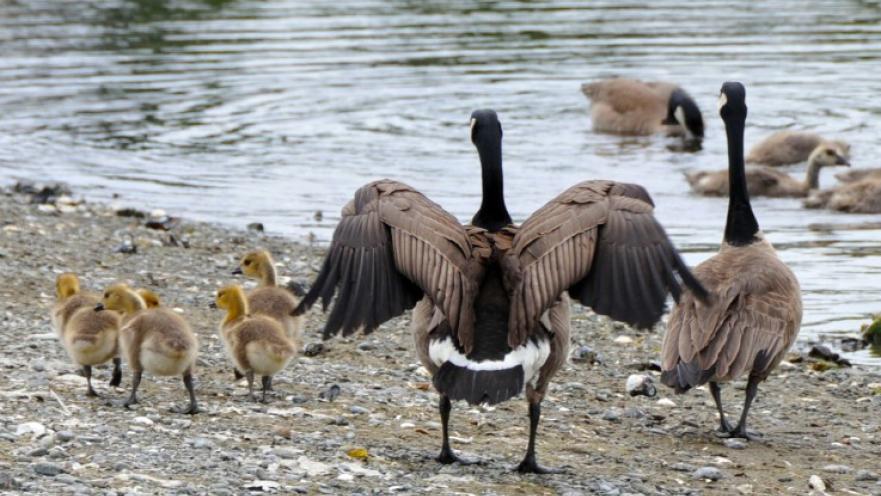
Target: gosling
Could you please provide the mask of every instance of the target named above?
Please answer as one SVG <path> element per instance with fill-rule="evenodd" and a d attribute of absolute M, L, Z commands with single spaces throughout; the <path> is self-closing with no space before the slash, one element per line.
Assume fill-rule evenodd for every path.
<path fill-rule="evenodd" d="M 277 320 L 284 328 L 289 339 L 297 345 L 300 341 L 302 316 L 291 316 L 292 311 L 297 307 L 299 300 L 290 290 L 277 285 L 277 275 L 272 257 L 267 250 L 257 250 L 248 253 L 242 257 L 237 268 L 233 271 L 233 275 L 240 275 L 259 280 L 259 286 L 247 293 L 247 297 L 250 310 L 252 314 L 261 314 Z"/>
<path fill-rule="evenodd" d="M 844 141 L 827 139 L 815 133 L 809 132 L 790 131 L 779 131 L 770 135 L 754 146 L 746 157 L 746 164 L 757 164 L 771 166 L 781 166 L 794 164 L 806 161 L 818 147 L 823 146 L 832 148 L 840 155 L 847 159 L 850 159 L 850 145 Z"/>
<path fill-rule="evenodd" d="M 265 315 L 257 314 L 249 314 L 249 305 L 241 286 L 230 285 L 220 289 L 216 296 L 216 307 L 227 311 L 226 316 L 220 324 L 219 329 L 226 351 L 236 369 L 247 377 L 249 396 L 252 400 L 256 400 L 253 389 L 255 372 L 262 377 L 262 402 L 266 402 L 272 376 L 284 368 L 296 354 L 296 348 L 286 335 L 285 331 L 279 322 Z"/>
<path fill-rule="evenodd" d="M 170 310 L 162 307 L 148 309 L 143 298 L 125 284 L 116 284 L 107 289 L 103 295 L 103 300 L 94 307 L 97 313 L 112 310 L 120 312 L 123 317 L 119 341 L 123 352 L 132 370 L 132 389 L 129 397 L 123 405 L 127 408 L 138 403 L 137 393 L 144 370 L 159 376 L 172 376 L 181 375 L 189 396 L 189 407 L 181 409 L 172 409 L 175 413 L 195 414 L 199 411 L 194 391 L 193 380 L 193 372 L 198 350 L 198 342 L 190 327 L 184 319 Z"/>
<path fill-rule="evenodd" d="M 121 383 L 121 360 L 118 356 L 118 337 L 120 318 L 116 312 L 104 312 L 97 315 L 93 310 L 99 300 L 95 295 L 82 292 L 77 274 L 65 273 L 58 276 L 56 280 L 56 302 L 52 310 L 52 320 L 64 347 L 73 362 L 81 366 L 83 374 L 87 380 L 87 396 L 93 397 L 99 396 L 91 384 L 92 366 L 102 364 L 112 359 L 114 367 L 109 386 L 118 387 Z"/>

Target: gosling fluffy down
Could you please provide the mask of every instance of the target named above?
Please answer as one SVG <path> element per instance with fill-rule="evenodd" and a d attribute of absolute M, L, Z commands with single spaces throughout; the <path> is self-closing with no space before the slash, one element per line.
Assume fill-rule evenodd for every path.
<path fill-rule="evenodd" d="M 827 139 L 815 133 L 809 132 L 787 131 L 779 131 L 767 137 L 751 148 L 746 158 L 746 163 L 774 166 L 781 166 L 799 163 L 808 160 L 815 149 L 821 145 L 832 148 L 841 156 L 846 159 L 850 159 L 850 145 L 844 141 Z"/>
<path fill-rule="evenodd" d="M 282 325 L 288 337 L 295 345 L 299 346 L 301 339 L 302 316 L 291 316 L 292 311 L 298 306 L 299 300 L 289 289 L 277 285 L 277 275 L 273 259 L 267 250 L 255 250 L 244 255 L 240 260 L 238 268 L 233 271 L 234 276 L 240 274 L 259 281 L 259 286 L 246 294 L 250 313 L 254 315 L 264 315 L 276 320 Z"/>
<path fill-rule="evenodd" d="M 57 301 L 52 310 L 52 319 L 62 344 L 73 362 L 81 366 L 87 381 L 87 396 L 98 396 L 91 384 L 91 367 L 104 363 L 112 359 L 114 363 L 114 370 L 109 385 L 118 386 L 121 382 L 121 372 L 118 354 L 118 337 L 120 318 L 116 312 L 93 312 L 98 300 L 97 296 L 81 292 L 78 277 L 72 273 L 66 273 L 58 276 L 56 280 L 56 293 Z"/>
<path fill-rule="evenodd" d="M 227 314 L 220 325 L 219 330 L 227 353 L 237 370 L 244 373 L 248 379 L 249 395 L 253 398 L 253 383 L 255 374 L 261 375 L 263 384 L 263 401 L 266 401 L 266 394 L 271 383 L 271 377 L 285 367 L 296 354 L 296 347 L 287 337 L 283 328 L 279 322 L 267 316 L 258 314 L 249 314 L 248 302 L 241 287 L 237 285 L 231 285 L 220 289 L 217 293 L 216 300 L 217 307 L 226 310 Z"/>
<path fill-rule="evenodd" d="M 148 308 L 141 296 L 124 284 L 117 284 L 107 289 L 100 304 L 95 307 L 96 311 L 111 310 L 120 311 L 123 315 L 122 327 L 120 331 L 120 346 L 133 374 L 132 392 L 125 404 L 127 407 L 138 402 L 137 393 L 143 371 L 160 376 L 182 376 L 190 397 L 190 407 L 178 411 L 191 414 L 198 412 L 192 384 L 192 373 L 198 353 L 198 342 L 188 323 L 181 316 L 170 310 L 162 307 Z"/>

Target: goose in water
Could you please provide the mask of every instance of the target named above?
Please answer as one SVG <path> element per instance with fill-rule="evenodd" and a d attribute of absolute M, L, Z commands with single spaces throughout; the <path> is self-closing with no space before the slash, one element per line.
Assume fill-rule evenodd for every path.
<path fill-rule="evenodd" d="M 842 184 L 836 187 L 825 190 L 812 192 L 810 196 L 804 200 L 804 206 L 808 208 L 826 208 L 832 210 L 849 213 L 881 213 L 881 172 L 866 174 L 863 178 Z"/>
<path fill-rule="evenodd" d="M 824 145 L 820 145 L 812 152 L 804 181 L 796 179 L 786 173 L 774 168 L 766 166 L 750 166 L 745 168 L 746 181 L 751 196 L 784 197 L 806 197 L 810 191 L 819 189 L 819 179 L 821 168 L 829 166 L 850 166 L 847 158 L 841 155 L 835 147 Z M 718 171 L 694 171 L 685 173 L 686 178 L 694 192 L 706 196 L 729 196 L 729 172 L 725 170 Z"/>
<path fill-rule="evenodd" d="M 694 273 L 712 294 L 711 303 L 698 302 L 691 294 L 685 293 L 671 313 L 662 351 L 662 382 L 681 393 L 707 382 L 720 416 L 720 433 L 725 436 L 748 438 L 747 416 L 759 385 L 780 362 L 798 334 L 802 315 L 802 303 L 798 281 L 790 269 L 778 258 L 774 249 L 761 232 L 751 207 L 744 169 L 743 142 L 746 115 L 745 90 L 741 84 L 728 82 L 721 87 L 720 113 L 725 123 L 728 142 L 730 192 L 728 213 L 723 243 L 718 253 L 695 268 Z M 719 384 L 737 379 L 744 374 L 749 375 L 744 405 L 738 424 L 733 428 L 726 420 L 721 401 Z"/>
<path fill-rule="evenodd" d="M 583 84 L 581 90 L 591 101 L 591 115 L 594 131 L 633 135 L 648 135 L 663 132 L 670 134 L 684 136 L 687 140 L 700 141 L 704 135 L 704 125 L 701 113 L 695 101 L 681 88 L 674 84 L 662 82 L 644 82 L 639 80 L 623 78 L 614 78 Z"/>
<path fill-rule="evenodd" d="M 838 181 L 845 183 L 849 183 L 868 178 L 877 178 L 881 179 L 881 168 L 867 168 L 863 169 L 856 169 L 850 170 L 836 174 L 835 177 Z"/>
<path fill-rule="evenodd" d="M 380 180 L 361 187 L 343 210 L 327 255 L 313 285 L 295 311 L 299 316 L 320 299 L 325 309 L 334 300 L 324 331 L 325 339 L 340 333 L 347 336 L 362 328 L 367 334 L 386 321 L 415 306 L 411 324 L 419 359 L 431 373 L 438 394 L 443 437 L 439 463 L 462 462 L 450 448 L 448 430 L 452 400 L 464 400 L 471 404 L 497 404 L 525 391 L 529 406 L 530 432 L 526 455 L 517 468 L 519 472 L 550 473 L 535 461 L 535 440 L 542 400 L 552 377 L 566 360 L 569 344 L 569 296 L 603 314 L 639 327 L 650 327 L 663 315 L 667 293 L 679 299 L 683 284 L 703 297 L 705 290 L 691 274 L 653 214 L 653 202 L 642 186 L 604 181 L 586 181 L 569 188 L 532 215 L 519 227 L 512 223 L 503 194 L 501 125 L 494 110 L 479 110 L 471 115 L 471 139 L 481 159 L 483 196 L 481 206 L 467 226 L 414 189 L 395 180 Z"/>
<path fill-rule="evenodd" d="M 806 161 L 818 147 L 822 146 L 833 149 L 840 155 L 846 159 L 850 159 L 850 145 L 844 141 L 827 139 L 815 133 L 794 131 L 779 131 L 769 136 L 751 148 L 746 158 L 746 163 L 773 166 L 790 165 Z"/>

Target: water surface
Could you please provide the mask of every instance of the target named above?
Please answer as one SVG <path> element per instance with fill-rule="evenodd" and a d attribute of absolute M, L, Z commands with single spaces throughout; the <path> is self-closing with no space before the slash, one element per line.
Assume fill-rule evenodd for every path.
<path fill-rule="evenodd" d="M 393 177 L 414 185 L 465 221 L 478 208 L 480 190 L 478 161 L 468 138 L 468 116 L 474 108 L 491 107 L 499 111 L 505 131 L 505 174 L 508 205 L 518 222 L 565 187 L 583 179 L 602 178 L 640 182 L 654 195 L 658 215 L 691 264 L 700 262 L 717 249 L 725 216 L 725 200 L 692 197 L 681 174 L 685 169 L 725 167 L 724 131 L 714 109 L 721 81 L 738 78 L 748 86 L 747 146 L 777 128 L 808 129 L 849 140 L 856 166 L 879 167 L 877 137 L 881 131 L 881 7 L 878 2 L 818 1 L 573 2 L 349 0 L 60 2 L 53 0 L 0 2 L 0 178 L 62 178 L 88 197 L 103 200 L 118 192 L 126 204 L 161 208 L 192 218 L 240 225 L 260 220 L 272 231 L 303 241 L 312 233 L 321 243 L 327 240 L 341 208 L 358 186 L 377 177 Z M 881 312 L 881 217 L 803 210 L 798 201 L 758 199 L 754 203 L 762 227 L 801 280 L 806 305 L 802 340 L 854 333 L 871 312 Z M 667 138 L 625 138 L 592 133 L 579 84 L 612 75 L 677 81 L 696 97 L 709 124 L 704 150 L 694 154 L 670 152 Z M 881 363 L 864 352 L 850 356 L 858 361 Z M 821 181 L 830 185 L 834 171 L 826 170 Z"/>

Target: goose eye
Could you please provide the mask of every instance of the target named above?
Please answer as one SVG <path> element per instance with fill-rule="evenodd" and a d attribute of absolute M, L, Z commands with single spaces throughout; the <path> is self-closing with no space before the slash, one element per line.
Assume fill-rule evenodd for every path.
<path fill-rule="evenodd" d="M 251 262 L 250 260 L 245 260 L 243 263 L 243 265 L 248 266 L 252 263 Z"/>
<path fill-rule="evenodd" d="M 105 292 L 103 296 L 105 299 L 108 298 L 109 298 L 109 292 Z"/>
<path fill-rule="evenodd" d="M 832 156 L 830 155 L 834 155 L 835 152 L 832 150 L 826 150 L 825 154 Z"/>

